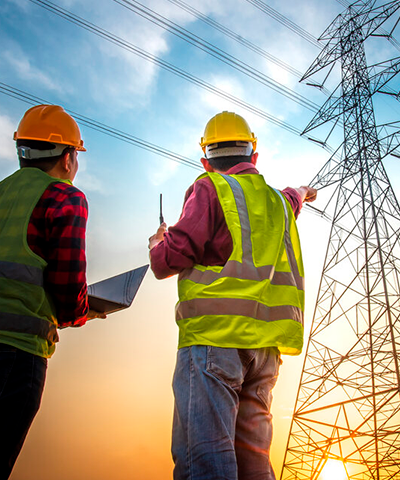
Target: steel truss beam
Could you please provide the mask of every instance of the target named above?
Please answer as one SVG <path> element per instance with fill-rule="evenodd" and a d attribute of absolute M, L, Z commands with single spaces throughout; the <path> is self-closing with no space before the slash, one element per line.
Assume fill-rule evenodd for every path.
<path fill-rule="evenodd" d="M 322 275 L 281 476 L 281 480 L 317 480 L 329 458 L 344 461 L 349 480 L 400 479 L 400 209 L 381 159 L 398 148 L 400 131 L 397 124 L 376 125 L 372 99 L 400 71 L 400 57 L 368 68 L 363 42 L 400 8 L 400 1 L 391 1 L 380 7 L 375 6 L 376 1 L 358 1 L 353 4 L 331 24 L 321 37 L 326 43 L 324 49 L 306 73 L 304 79 L 340 58 L 342 66 L 341 96 L 329 99 L 306 128 L 306 132 L 324 123 L 340 118 L 344 131 L 344 142 L 313 180 L 312 186 L 323 188 L 335 185 L 336 202 Z"/>

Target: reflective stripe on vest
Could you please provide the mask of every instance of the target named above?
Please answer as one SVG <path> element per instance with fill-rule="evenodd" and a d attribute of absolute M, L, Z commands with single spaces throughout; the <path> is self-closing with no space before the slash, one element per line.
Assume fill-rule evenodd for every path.
<path fill-rule="evenodd" d="M 55 343 L 59 341 L 59 338 L 56 325 L 44 319 L 38 317 L 26 316 L 12 313 L 0 312 L 0 330 L 5 330 L 20 333 L 27 333 L 32 335 L 36 335 L 49 341 Z"/>
<path fill-rule="evenodd" d="M 42 318 L 12 313 L 0 312 L 0 330 L 11 331 L 21 333 L 28 333 L 33 335 L 37 335 L 53 343 L 59 341 L 56 325 Z M 41 268 L 28 265 L 24 265 L 13 262 L 0 261 L 0 277 L 27 283 L 41 287 L 43 286 L 43 272 Z"/>
<path fill-rule="evenodd" d="M 231 278 L 245 280 L 262 281 L 269 280 L 272 286 L 293 287 L 300 291 L 304 291 L 304 281 L 299 272 L 290 236 L 288 214 L 285 200 L 280 192 L 275 190 L 283 204 L 285 223 L 284 241 L 291 272 L 284 272 L 276 271 L 274 265 L 267 265 L 259 267 L 254 266 L 252 251 L 251 230 L 249 215 L 243 189 L 238 181 L 234 177 L 220 174 L 228 183 L 233 192 L 240 221 L 242 241 L 242 262 L 230 260 L 218 271 L 209 269 L 203 270 L 195 267 L 182 272 L 179 277 L 179 281 L 187 280 L 202 285 L 210 285 L 215 281 L 221 278 Z M 249 317 L 268 322 L 286 319 L 291 319 L 303 325 L 304 314 L 301 308 L 291 305 L 268 306 L 254 300 L 242 298 L 224 298 L 220 297 L 208 298 L 195 298 L 182 301 L 177 305 L 176 314 L 177 321 L 196 316 L 211 315 L 237 315 Z"/>
<path fill-rule="evenodd" d="M 64 180 L 54 178 L 35 168 L 25 168 L 19 170 L 0 182 L 0 287 L 1 291 L 0 300 L 0 334 L 13 345 L 27 352 L 47 357 L 51 355 L 54 350 L 54 343 L 58 341 L 56 311 L 51 297 L 44 287 L 44 271 L 47 265 L 46 261 L 31 250 L 27 241 L 27 229 L 32 212 L 42 194 L 51 183 Z"/>
<path fill-rule="evenodd" d="M 291 271 L 296 282 L 296 285 L 299 290 L 304 290 L 304 278 L 300 275 L 297 264 L 290 235 L 289 226 L 289 222 L 286 202 L 282 194 L 279 190 L 274 189 L 279 196 L 283 204 L 285 215 L 285 226 L 284 239 L 286 251 Z"/>
<path fill-rule="evenodd" d="M 235 298 L 198 298 L 189 301 L 181 302 L 177 311 L 177 320 L 188 318 L 193 316 L 214 315 L 218 312 L 218 315 L 231 315 L 249 317 L 264 321 L 275 321 L 283 319 L 292 319 L 303 324 L 303 313 L 300 308 L 288 305 L 269 307 L 254 300 Z"/>
<path fill-rule="evenodd" d="M 0 277 L 2 277 L 27 283 L 43 287 L 43 270 L 38 267 L 27 265 L 23 265 L 18 263 L 5 261 L 0 261 Z"/>

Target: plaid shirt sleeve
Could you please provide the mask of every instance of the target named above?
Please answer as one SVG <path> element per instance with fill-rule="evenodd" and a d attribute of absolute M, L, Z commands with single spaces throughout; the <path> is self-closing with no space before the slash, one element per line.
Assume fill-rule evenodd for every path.
<path fill-rule="evenodd" d="M 87 320 L 88 307 L 86 273 L 85 237 L 88 212 L 87 202 L 84 194 L 74 186 L 61 182 L 55 182 L 47 188 L 33 210 L 28 227 L 27 240 L 32 251 L 44 259 L 48 264 L 45 270 L 45 288 L 55 303 L 58 323 L 61 328 L 72 326 L 76 327 L 84 325 Z"/>

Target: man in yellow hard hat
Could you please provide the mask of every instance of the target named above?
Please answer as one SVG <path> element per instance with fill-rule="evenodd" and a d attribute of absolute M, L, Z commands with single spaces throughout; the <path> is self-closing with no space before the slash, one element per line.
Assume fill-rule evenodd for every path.
<path fill-rule="evenodd" d="M 179 274 L 178 285 L 179 300 L 176 310 L 176 320 L 179 327 L 179 347 L 173 385 L 175 400 L 172 446 L 175 480 L 270 480 L 275 479 L 269 456 L 272 435 L 271 392 L 277 378 L 282 354 L 299 355 L 303 344 L 304 276 L 300 245 L 295 220 L 304 201 L 314 201 L 317 192 L 310 187 L 288 188 L 281 192 L 268 186 L 255 168 L 257 160 L 256 146 L 257 140 L 243 117 L 231 112 L 222 112 L 213 117 L 207 124 L 201 143 L 205 157 L 201 159 L 205 171 L 187 191 L 182 214 L 178 222 L 167 230 L 164 223 L 149 240 L 151 266 L 157 279 Z"/>
<path fill-rule="evenodd" d="M 53 105 L 39 105 L 27 110 L 14 135 L 21 169 L 0 182 L 0 429 L 0 479 L 8 478 L 33 420 L 39 408 L 45 381 L 47 362 L 54 352 L 58 337 L 57 328 L 83 326 L 88 319 L 104 315 L 89 310 L 87 293 L 86 272 L 85 237 L 87 217 L 87 202 L 83 193 L 71 184 L 78 170 L 78 151 L 85 151 L 78 126 L 73 118 L 64 111 L 62 107 Z"/>

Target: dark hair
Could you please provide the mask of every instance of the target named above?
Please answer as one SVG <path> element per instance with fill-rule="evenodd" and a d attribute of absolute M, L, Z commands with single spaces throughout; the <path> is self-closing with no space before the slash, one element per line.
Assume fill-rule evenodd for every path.
<path fill-rule="evenodd" d="M 247 162 L 251 162 L 252 154 L 248 156 L 238 156 L 220 157 L 207 159 L 209 163 L 213 168 L 218 170 L 222 172 L 226 172 L 227 171 L 234 166 L 240 163 Z"/>
<path fill-rule="evenodd" d="M 67 151 L 71 152 L 75 150 L 73 146 L 66 146 L 61 155 L 53 157 L 46 157 L 31 159 L 26 159 L 19 156 L 20 168 L 24 168 L 29 167 L 37 168 L 45 172 L 47 172 L 51 170 L 63 156 Z M 55 149 L 56 145 L 50 142 L 32 140 L 18 139 L 16 143 L 18 147 L 27 147 L 33 149 L 42 151 Z"/>

